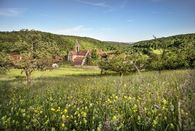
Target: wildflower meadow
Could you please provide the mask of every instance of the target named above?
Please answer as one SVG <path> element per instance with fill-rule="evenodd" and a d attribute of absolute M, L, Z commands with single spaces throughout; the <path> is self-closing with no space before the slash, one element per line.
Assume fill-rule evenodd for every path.
<path fill-rule="evenodd" d="M 0 130 L 7 130 L 57 130 L 93 131 L 110 130 L 136 130 L 147 131 L 151 130 L 158 131 L 168 130 L 166 131 L 185 130 L 192 129 L 195 123 L 195 72 L 192 70 L 179 70 L 175 71 L 151 72 L 146 72 L 139 74 L 133 74 L 121 76 L 109 75 L 75 75 L 35 78 L 31 84 L 32 85 L 26 85 L 24 79 L 20 79 L 0 80 Z"/>

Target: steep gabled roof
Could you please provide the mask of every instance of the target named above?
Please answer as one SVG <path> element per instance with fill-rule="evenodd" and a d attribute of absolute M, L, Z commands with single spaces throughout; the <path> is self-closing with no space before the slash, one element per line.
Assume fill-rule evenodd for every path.
<path fill-rule="evenodd" d="M 85 56 L 88 51 L 89 50 L 79 50 L 81 51 L 77 52 L 77 55 L 84 56 Z"/>

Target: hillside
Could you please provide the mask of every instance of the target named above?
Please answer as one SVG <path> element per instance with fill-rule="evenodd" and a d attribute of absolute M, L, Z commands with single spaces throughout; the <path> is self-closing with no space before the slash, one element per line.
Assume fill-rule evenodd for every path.
<path fill-rule="evenodd" d="M 195 44 L 195 33 L 191 33 L 193 34 L 184 34 L 172 36 L 159 38 L 154 39 L 150 40 L 140 41 L 132 44 L 133 47 L 142 48 L 152 48 L 157 49 L 161 48 L 165 46 L 173 48 L 176 48 L 181 47 L 187 44 L 191 44 L 191 43 Z"/>
<path fill-rule="evenodd" d="M 142 41 L 131 44 L 129 47 L 124 50 L 121 50 L 117 56 L 116 54 L 114 58 L 113 58 L 108 61 L 102 61 L 100 64 L 100 68 L 104 70 L 109 70 L 117 72 L 121 74 L 123 73 L 135 71 L 139 72 L 140 68 L 142 70 L 156 70 L 160 71 L 163 70 L 195 68 L 195 34 L 182 34 L 184 35 L 179 35 L 162 38 L 156 38 L 152 40 Z"/>
<path fill-rule="evenodd" d="M 76 41 L 78 40 L 81 46 L 81 48 L 86 49 L 86 48 L 89 49 L 100 48 L 104 50 L 113 50 L 126 47 L 129 46 L 128 44 L 124 43 L 112 42 L 108 42 L 97 40 L 92 38 L 75 36 L 59 35 L 54 34 L 46 32 L 37 31 L 33 30 L 19 30 L 21 31 L 4 32 L 0 32 L 0 51 L 8 52 L 12 52 L 16 51 L 17 53 L 18 49 L 13 48 L 15 47 L 14 44 L 17 43 L 19 44 L 24 41 L 28 43 L 28 36 L 34 35 L 35 34 L 39 39 L 39 41 L 50 43 L 54 43 L 59 47 L 61 55 L 62 54 L 66 54 L 70 49 L 74 47 Z"/>

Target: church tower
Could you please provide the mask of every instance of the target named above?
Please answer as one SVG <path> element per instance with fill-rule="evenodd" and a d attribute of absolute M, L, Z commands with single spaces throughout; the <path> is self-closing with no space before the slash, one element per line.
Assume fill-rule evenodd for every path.
<path fill-rule="evenodd" d="M 77 39 L 76 41 L 75 50 L 77 54 L 80 50 L 80 45 Z"/>

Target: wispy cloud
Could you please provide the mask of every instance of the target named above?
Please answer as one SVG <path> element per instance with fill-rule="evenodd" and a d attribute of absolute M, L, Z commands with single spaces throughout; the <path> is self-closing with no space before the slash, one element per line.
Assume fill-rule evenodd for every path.
<path fill-rule="evenodd" d="M 160 2 L 164 0 L 162 0 L 150 0 L 153 2 Z"/>
<path fill-rule="evenodd" d="M 80 3 L 92 6 L 101 7 L 105 7 L 103 8 L 108 7 L 110 6 L 105 3 L 107 2 L 95 2 L 83 0 L 73 0 L 79 2 L 80 2 Z"/>
<path fill-rule="evenodd" d="M 40 29 L 47 32 L 51 32 L 56 34 L 69 35 L 78 36 L 89 37 L 98 39 L 103 40 L 110 40 L 107 37 L 107 35 L 110 35 L 114 30 L 113 28 L 109 27 L 88 27 L 84 25 L 77 25 L 77 26 L 61 28 L 62 29 L 56 28 L 44 29 Z"/>
<path fill-rule="evenodd" d="M 13 16 L 17 16 L 21 14 L 22 12 L 23 11 L 19 8 L 0 8 L 0 16 L 9 16 L 9 17 Z"/>
<path fill-rule="evenodd" d="M 67 28 L 57 29 L 56 29 L 53 31 L 52 32 L 59 34 L 76 35 L 86 34 L 86 33 L 91 31 L 93 29 L 91 28 L 86 27 L 83 25 L 79 25 L 77 26 Z"/>

